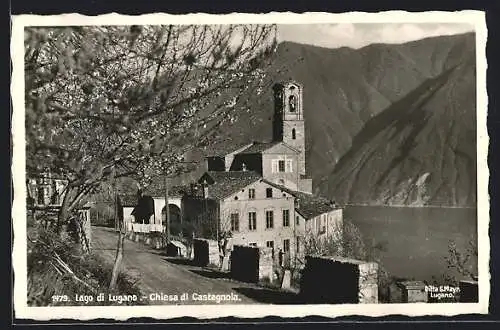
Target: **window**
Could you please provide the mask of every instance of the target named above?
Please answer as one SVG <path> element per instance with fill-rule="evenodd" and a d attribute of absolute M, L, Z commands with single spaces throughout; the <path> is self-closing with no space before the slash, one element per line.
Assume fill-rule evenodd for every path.
<path fill-rule="evenodd" d="M 251 188 L 250 188 L 248 192 L 248 198 L 251 199 L 255 199 L 255 189 Z"/>
<path fill-rule="evenodd" d="M 283 219 L 283 227 L 289 227 L 290 225 L 290 213 L 288 209 L 282 211 Z"/>
<path fill-rule="evenodd" d="M 279 160 L 278 163 L 278 171 L 281 172 L 285 172 L 285 160 Z"/>
<path fill-rule="evenodd" d="M 292 130 L 292 139 L 295 140 L 296 138 L 296 130 L 294 127 Z"/>
<path fill-rule="evenodd" d="M 234 200 L 238 200 L 238 196 L 236 196 L 235 195 Z"/>
<path fill-rule="evenodd" d="M 266 229 L 270 229 L 274 227 L 274 214 L 272 210 L 268 210 L 267 212 L 266 210 Z"/>
<path fill-rule="evenodd" d="M 300 238 L 298 235 L 296 238 L 296 252 L 299 253 L 300 253 Z"/>
<path fill-rule="evenodd" d="M 249 224 L 248 225 L 249 230 L 256 230 L 256 212 L 249 212 L 248 215 Z"/>
<path fill-rule="evenodd" d="M 53 204 L 59 204 L 61 203 L 60 198 L 60 196 L 58 192 L 56 190 L 54 193 L 54 200 Z"/>
<path fill-rule="evenodd" d="M 57 192 L 55 184 L 55 183 L 54 181 L 51 187 L 51 202 L 49 203 L 53 204 L 56 204 L 56 200 Z"/>
<path fill-rule="evenodd" d="M 290 112 L 295 112 L 296 108 L 296 99 L 295 95 L 290 95 L 289 98 L 289 106 Z"/>
<path fill-rule="evenodd" d="M 232 213 L 231 216 L 231 231 L 239 231 L 239 214 L 237 213 Z"/>
<path fill-rule="evenodd" d="M 285 239 L 283 242 L 283 252 L 285 253 L 289 253 L 290 251 L 290 241 L 289 239 Z"/>
<path fill-rule="evenodd" d="M 293 172 L 293 166 L 292 168 L 293 160 L 291 159 L 275 159 L 273 160 L 272 161 L 272 173 L 281 173 L 286 172 L 290 173 Z"/>
<path fill-rule="evenodd" d="M 274 241 L 267 241 L 266 243 L 266 247 L 269 248 L 275 249 L 274 248 Z"/>
<path fill-rule="evenodd" d="M 38 187 L 37 192 L 37 198 L 38 204 L 44 204 L 44 188 L 40 187 Z"/>
<path fill-rule="evenodd" d="M 273 196 L 272 188 L 266 188 L 266 198 L 272 198 Z"/>
<path fill-rule="evenodd" d="M 248 244 L 250 245 L 248 246 L 256 247 L 257 245 L 257 243 L 253 242 Z"/>
<path fill-rule="evenodd" d="M 299 216 L 296 216 L 296 225 L 299 225 L 300 223 L 300 221 Z"/>

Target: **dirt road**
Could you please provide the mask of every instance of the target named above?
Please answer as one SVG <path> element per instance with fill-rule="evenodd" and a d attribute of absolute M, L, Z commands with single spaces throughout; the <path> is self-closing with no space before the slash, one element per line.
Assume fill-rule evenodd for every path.
<path fill-rule="evenodd" d="M 149 304 L 217 304 L 217 299 L 220 303 L 241 304 L 258 303 L 258 301 L 242 294 L 242 292 L 258 292 L 259 289 L 252 285 L 231 280 L 221 273 L 189 265 L 188 263 L 180 264 L 180 261 L 169 259 L 161 254 L 161 252 L 148 248 L 143 244 L 130 241 L 126 239 L 124 245 L 124 257 L 121 270 L 134 277 L 139 279 L 138 285 L 144 294 L 141 299 Z M 112 229 L 100 227 L 92 227 L 92 248 L 95 253 L 101 256 L 108 262 L 112 264 L 115 257 L 117 235 Z M 186 296 L 186 300 L 180 300 Z"/>

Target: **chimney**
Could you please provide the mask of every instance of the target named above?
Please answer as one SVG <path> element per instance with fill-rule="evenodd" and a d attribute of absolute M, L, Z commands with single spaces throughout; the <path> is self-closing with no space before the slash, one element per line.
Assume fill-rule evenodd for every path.
<path fill-rule="evenodd" d="M 297 198 L 295 200 L 295 208 L 298 208 L 296 209 L 300 208 L 300 200 L 301 199 Z"/>

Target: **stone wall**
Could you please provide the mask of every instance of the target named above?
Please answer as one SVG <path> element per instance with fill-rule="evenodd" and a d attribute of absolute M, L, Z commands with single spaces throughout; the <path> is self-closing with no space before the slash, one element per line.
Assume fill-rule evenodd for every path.
<path fill-rule="evenodd" d="M 344 258 L 326 257 L 306 256 L 306 265 L 303 271 L 300 286 L 300 294 L 305 303 L 341 304 L 346 303 L 378 303 L 378 264 L 376 263 Z"/>
<path fill-rule="evenodd" d="M 272 249 L 270 248 L 235 245 L 233 248 L 231 255 L 231 277 L 237 280 L 256 283 L 262 281 L 272 281 L 273 275 L 273 266 Z"/>
<path fill-rule="evenodd" d="M 472 280 L 463 280 L 459 282 L 460 294 L 460 302 L 464 302 L 469 303 L 478 302 L 478 281 Z"/>
<path fill-rule="evenodd" d="M 404 281 L 402 282 L 398 282 L 398 286 L 401 291 L 401 302 L 406 303 L 428 302 L 428 293 L 425 289 L 425 283 L 422 281 Z"/>
<path fill-rule="evenodd" d="M 196 265 L 204 267 L 210 265 L 217 267 L 220 267 L 220 258 L 218 245 L 217 241 L 213 240 L 203 239 L 198 238 L 193 241 L 194 256 L 194 260 L 193 260 Z"/>
<path fill-rule="evenodd" d="M 273 280 L 273 257 L 272 248 L 263 247 L 259 247 L 259 281 L 265 281 L 267 278 L 268 282 Z"/>

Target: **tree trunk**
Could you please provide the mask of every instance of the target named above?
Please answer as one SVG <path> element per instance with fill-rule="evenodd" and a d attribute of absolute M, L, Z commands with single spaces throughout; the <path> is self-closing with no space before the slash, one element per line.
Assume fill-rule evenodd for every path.
<path fill-rule="evenodd" d="M 109 288 L 111 292 L 115 291 L 118 277 L 119 273 L 119 269 L 123 258 L 123 249 L 125 236 L 121 230 L 120 229 L 118 238 L 117 251 L 113 268 L 112 273 L 112 275 L 110 283 Z"/>
<path fill-rule="evenodd" d="M 123 224 L 122 220 L 118 215 L 118 195 L 116 191 L 116 186 L 114 187 L 115 193 L 115 205 L 114 209 L 115 219 L 115 223 L 118 227 L 118 233 L 119 231 L 117 246 L 117 250 L 110 283 L 109 288 L 111 292 L 115 291 L 119 273 L 121 262 L 123 258 L 123 250 L 125 235 L 123 231 Z"/>
<path fill-rule="evenodd" d="M 70 197 L 71 190 L 69 190 L 65 193 L 61 207 L 58 213 L 58 216 L 56 226 L 56 232 L 59 234 L 63 226 L 67 221 L 69 217 L 69 213 Z"/>

